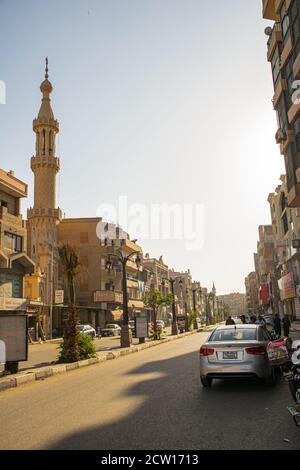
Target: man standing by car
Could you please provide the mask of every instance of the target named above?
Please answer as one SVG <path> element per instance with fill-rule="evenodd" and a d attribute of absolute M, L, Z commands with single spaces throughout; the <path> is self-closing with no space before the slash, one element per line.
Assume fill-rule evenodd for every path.
<path fill-rule="evenodd" d="M 280 318 L 278 314 L 275 315 L 274 324 L 274 328 L 275 334 L 279 337 L 281 337 L 281 333 L 282 329 L 281 326 L 281 322 Z"/>
<path fill-rule="evenodd" d="M 282 322 L 283 323 L 284 335 L 285 337 L 289 337 L 291 323 L 289 318 L 288 315 L 285 315 Z"/>
<path fill-rule="evenodd" d="M 231 316 L 230 315 L 226 321 L 226 326 L 231 325 L 235 325 L 235 321 L 233 320 Z"/>

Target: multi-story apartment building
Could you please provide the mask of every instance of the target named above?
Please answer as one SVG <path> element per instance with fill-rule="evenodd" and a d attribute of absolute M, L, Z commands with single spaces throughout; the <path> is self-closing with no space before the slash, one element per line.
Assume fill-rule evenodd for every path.
<path fill-rule="evenodd" d="M 285 174 L 280 177 L 281 183 L 274 192 L 269 195 L 268 200 L 270 207 L 277 262 L 276 267 L 277 291 L 275 290 L 274 294 L 278 307 L 277 311 L 281 314 L 286 313 L 293 317 L 300 318 L 300 304 L 297 286 L 300 282 L 299 271 L 300 265 L 300 255 L 299 251 L 294 245 L 298 246 L 300 237 L 300 214 L 298 209 L 287 207 L 287 184 Z"/>
<path fill-rule="evenodd" d="M 268 60 L 271 64 L 274 87 L 273 106 L 277 113 L 278 129 L 276 135 L 276 140 L 280 147 L 280 152 L 285 157 L 285 162 L 287 179 L 286 183 L 287 187 L 287 205 L 290 207 L 300 207 L 300 109 L 299 90 L 300 68 L 300 0 L 263 0 L 263 17 L 274 22 L 273 27 L 267 27 L 265 31 L 269 37 L 267 46 L 268 48 L 267 54 Z"/>
<path fill-rule="evenodd" d="M 230 294 L 220 295 L 218 296 L 218 300 L 223 302 L 229 309 L 229 313 L 233 316 L 237 315 L 241 315 L 245 313 L 247 307 L 246 302 L 246 295 L 242 293 L 232 293 Z"/>
<path fill-rule="evenodd" d="M 173 270 L 169 270 L 169 278 L 172 279 L 176 278 L 176 282 L 174 284 L 174 290 L 175 296 L 178 300 L 178 309 L 180 314 L 185 314 L 185 315 L 193 310 L 193 305 L 192 282 L 192 277 L 190 271 L 184 272 L 177 272 Z"/>
<path fill-rule="evenodd" d="M 145 290 L 156 290 L 160 292 L 167 297 L 171 292 L 171 287 L 169 281 L 169 269 L 163 260 L 162 256 L 158 259 L 154 258 L 150 258 L 148 252 L 143 259 L 143 278 L 145 281 Z M 161 306 L 157 313 L 157 319 L 164 320 L 167 324 L 171 321 L 172 317 L 172 307 Z"/>
<path fill-rule="evenodd" d="M 259 296 L 259 286 L 257 274 L 256 272 L 252 272 L 246 277 L 245 281 L 246 293 L 246 297 L 248 312 L 251 313 L 256 313 L 258 310 L 260 305 Z"/>
<path fill-rule="evenodd" d="M 76 302 L 82 323 L 89 323 L 96 328 L 104 326 L 106 322 L 120 322 L 123 312 L 122 307 L 123 303 L 122 286 L 122 270 L 120 264 L 114 263 L 111 269 L 107 269 L 107 262 L 110 257 L 115 261 L 113 254 L 119 250 L 125 255 L 135 252 L 141 252 L 141 248 L 128 237 L 120 240 L 116 229 L 116 239 L 105 238 L 99 239 L 97 233 L 97 227 L 102 218 L 80 218 L 78 219 L 63 219 L 58 227 L 58 240 L 60 244 L 68 243 L 74 248 L 79 258 L 78 274 L 75 281 L 76 289 Z M 127 264 L 127 282 L 129 315 L 133 315 L 140 312 L 144 306 L 143 301 L 144 284 L 139 275 L 140 271 L 133 258 Z M 55 327 L 59 320 L 57 316 Z"/>
<path fill-rule="evenodd" d="M 260 294 L 260 303 L 262 310 L 267 311 L 273 309 L 274 311 L 273 298 L 273 293 L 276 287 L 276 280 L 275 276 L 276 264 L 276 257 L 272 225 L 263 225 L 258 228 L 259 234 L 259 240 L 257 244 L 257 257 L 256 261 L 257 267 L 257 272 Z"/>
<path fill-rule="evenodd" d="M 27 197 L 27 185 L 15 177 L 13 171 L 7 172 L 0 169 L 0 312 L 17 311 L 27 311 L 29 305 L 28 301 L 25 297 L 24 280 L 25 276 L 34 273 L 35 269 L 35 265 L 26 252 L 27 235 L 26 224 L 20 212 L 20 207 L 21 199 Z"/>

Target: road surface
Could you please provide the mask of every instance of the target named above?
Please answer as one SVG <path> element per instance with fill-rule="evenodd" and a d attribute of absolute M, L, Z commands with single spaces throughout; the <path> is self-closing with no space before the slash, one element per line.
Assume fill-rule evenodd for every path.
<path fill-rule="evenodd" d="M 211 390 L 202 389 L 199 384 L 198 362 L 199 346 L 209 334 L 201 333 L 98 365 L 74 371 L 39 382 L 0 393 L 0 449 L 124 449 L 128 450 L 175 449 L 300 449 L 300 430 L 295 427 L 285 407 L 291 402 L 287 385 L 283 382 L 273 389 L 254 381 L 215 382 Z"/>

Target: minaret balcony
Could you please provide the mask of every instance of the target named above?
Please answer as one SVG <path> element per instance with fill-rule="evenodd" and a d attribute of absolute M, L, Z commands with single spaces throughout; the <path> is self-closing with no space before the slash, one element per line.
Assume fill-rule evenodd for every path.
<path fill-rule="evenodd" d="M 27 210 L 27 219 L 31 219 L 35 217 L 49 217 L 54 218 L 60 220 L 62 220 L 62 213 L 61 209 L 57 208 L 53 209 L 37 208 L 31 208 Z"/>
<path fill-rule="evenodd" d="M 60 168 L 60 162 L 59 158 L 50 156 L 46 156 L 42 155 L 44 156 L 33 156 L 31 159 L 31 167 L 32 171 L 42 167 L 46 167 L 56 169 L 54 170 L 58 172 Z"/>
<path fill-rule="evenodd" d="M 46 127 L 44 126 L 50 127 L 56 131 L 58 134 L 59 130 L 59 122 L 56 120 L 51 118 L 41 117 L 43 118 L 38 118 L 33 120 L 33 129 L 35 132 L 39 130 L 40 127 Z"/>

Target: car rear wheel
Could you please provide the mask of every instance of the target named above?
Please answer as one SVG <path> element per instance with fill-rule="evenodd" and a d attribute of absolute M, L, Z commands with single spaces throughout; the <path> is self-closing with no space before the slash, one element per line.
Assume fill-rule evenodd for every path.
<path fill-rule="evenodd" d="M 267 376 L 265 379 L 265 385 L 271 387 L 277 386 L 276 385 L 279 377 L 279 373 L 277 369 L 273 367 L 271 375 Z"/>
<path fill-rule="evenodd" d="M 200 377 L 200 380 L 203 387 L 207 388 L 211 387 L 212 383 L 212 378 L 206 377 Z"/>

